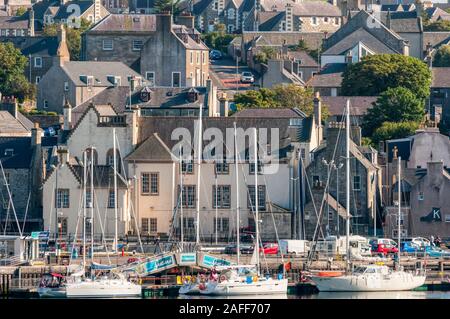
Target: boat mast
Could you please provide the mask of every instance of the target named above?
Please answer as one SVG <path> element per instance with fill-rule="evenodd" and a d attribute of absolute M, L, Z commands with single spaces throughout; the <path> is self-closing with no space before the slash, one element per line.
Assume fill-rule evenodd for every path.
<path fill-rule="evenodd" d="M 114 241 L 114 245 L 113 252 L 117 252 L 118 250 L 118 205 L 117 200 L 118 196 L 117 191 L 117 169 L 116 148 L 116 132 L 114 127 L 113 129 L 113 152 L 114 178 L 114 204 L 115 228 Z"/>
<path fill-rule="evenodd" d="M 180 229 L 181 242 L 182 250 L 184 250 L 184 225 L 183 206 L 183 181 L 182 162 L 182 149 L 180 144 L 180 150 L 179 154 L 180 158 L 180 200 L 181 198 L 180 205 L 180 215 L 181 231 Z"/>
<path fill-rule="evenodd" d="M 346 148 L 345 152 L 346 164 L 346 243 L 347 255 L 346 262 L 347 270 L 349 269 L 350 257 L 349 237 L 350 235 L 350 102 L 351 101 L 347 100 L 346 109 Z"/>
<path fill-rule="evenodd" d="M 238 156 L 237 137 L 236 122 L 234 122 L 234 134 L 235 156 L 235 165 L 236 187 L 236 231 L 237 251 L 236 249 L 237 257 L 237 263 L 239 266 L 240 262 L 240 220 L 239 199 L 239 178 L 238 171 L 239 173 L 238 164 Z"/>
<path fill-rule="evenodd" d="M 84 175 L 83 182 L 83 268 L 85 271 L 86 263 L 86 208 L 87 202 L 86 197 L 87 191 L 86 193 L 87 171 L 87 151 L 85 151 L 84 154 L 84 170 L 83 177 Z"/>
<path fill-rule="evenodd" d="M 200 191 L 201 173 L 202 147 L 202 110 L 203 106 L 204 105 L 200 104 L 199 111 L 199 118 L 198 135 L 197 164 L 198 168 L 197 179 L 197 213 L 196 220 L 197 224 L 196 227 L 196 244 L 199 245 L 200 243 Z"/>
<path fill-rule="evenodd" d="M 254 205 L 255 209 L 255 221 L 256 243 L 256 262 L 257 270 L 258 276 L 260 271 L 259 262 L 259 213 L 258 209 L 259 204 L 258 191 L 258 155 L 257 148 L 258 150 L 257 139 L 257 128 L 255 128 L 254 133 L 254 152 L 255 156 L 254 160 L 254 164 L 255 186 L 255 201 Z"/>
<path fill-rule="evenodd" d="M 94 149 L 91 145 L 91 162 L 90 183 L 90 198 L 91 218 L 91 261 L 93 264 L 94 260 L 94 208 L 93 201 L 94 195 L 93 178 L 94 160 L 94 156 L 93 151 L 94 153 Z"/>
<path fill-rule="evenodd" d="M 401 179 L 401 157 L 398 157 L 398 254 L 398 263 L 399 269 L 397 270 L 400 270 L 400 259 L 401 253 L 400 255 L 400 251 L 401 227 Z"/>

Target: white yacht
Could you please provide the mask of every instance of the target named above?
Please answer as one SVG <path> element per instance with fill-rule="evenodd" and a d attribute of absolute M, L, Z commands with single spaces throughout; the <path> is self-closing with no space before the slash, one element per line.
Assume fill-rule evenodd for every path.
<path fill-rule="evenodd" d="M 358 267 L 348 275 L 330 276 L 311 275 L 311 279 L 316 283 L 317 287 L 320 292 L 330 292 L 371 291 L 399 291 L 410 290 L 422 286 L 425 281 L 425 277 L 426 276 L 403 271 L 394 271 L 383 265 L 367 265 L 369 266 Z"/>
<path fill-rule="evenodd" d="M 397 256 L 397 270 L 390 270 L 387 266 L 381 265 L 371 265 L 360 267 L 346 273 L 332 272 L 325 272 L 310 276 L 316 284 L 319 291 L 337 292 L 354 291 L 362 291 L 366 292 L 375 291 L 394 291 L 411 290 L 421 286 L 425 283 L 426 276 L 418 271 L 414 273 L 402 271 L 400 264 L 400 248 Z M 346 187 L 346 207 L 350 208 L 350 142 L 350 104 L 347 100 L 346 113 Z M 401 159 L 399 156 L 398 161 L 398 173 L 397 177 L 398 185 L 398 246 L 400 247 L 401 229 Z M 350 233 L 350 209 L 347 208 L 346 225 L 346 231 L 347 271 L 351 257 L 349 241 Z"/>
<path fill-rule="evenodd" d="M 249 295 L 266 295 L 268 294 L 273 295 L 282 294 L 286 295 L 287 291 L 288 279 L 276 279 L 261 277 L 257 276 L 256 268 L 254 271 L 248 271 L 248 268 L 244 268 L 246 273 L 242 273 L 242 269 L 235 268 L 231 268 L 222 272 L 218 281 L 209 281 L 204 287 L 200 286 L 200 293 L 206 295 L 230 296 Z"/>
<path fill-rule="evenodd" d="M 141 296 L 141 286 L 129 281 L 122 275 L 117 275 L 117 278 L 101 277 L 97 279 L 80 278 L 72 282 L 66 284 L 66 298 L 85 298 L 94 297 L 99 298 L 124 297 Z"/>

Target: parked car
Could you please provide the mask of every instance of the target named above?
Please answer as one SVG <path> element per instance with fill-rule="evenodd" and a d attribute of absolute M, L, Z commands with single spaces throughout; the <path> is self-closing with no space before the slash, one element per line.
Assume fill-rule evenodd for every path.
<path fill-rule="evenodd" d="M 251 72 L 245 71 L 243 73 L 242 71 L 241 77 L 240 79 L 242 83 L 254 83 L 254 76 Z"/>
<path fill-rule="evenodd" d="M 382 254 L 384 255 L 396 253 L 398 252 L 397 243 L 391 239 L 385 238 L 376 238 L 378 239 L 373 239 L 368 243 L 372 246 L 371 247 L 372 254 L 378 254 L 376 255 Z"/>
<path fill-rule="evenodd" d="M 450 258 L 450 251 L 437 247 L 433 246 L 426 246 L 424 249 L 424 251 L 428 257 L 435 258 Z"/>
<path fill-rule="evenodd" d="M 253 245 L 245 244 L 241 244 L 240 247 L 240 253 L 243 254 L 252 254 L 254 250 L 254 246 Z M 236 254 L 237 252 L 237 245 L 235 244 L 230 244 L 225 247 L 224 252 L 226 254 Z"/>
<path fill-rule="evenodd" d="M 431 244 L 430 240 L 427 239 L 422 237 L 415 237 L 410 240 L 415 244 L 420 247 L 431 246 Z"/>
<path fill-rule="evenodd" d="M 222 54 L 220 51 L 216 50 L 211 50 L 210 53 L 210 60 L 216 60 L 221 59 L 223 55 Z"/>
<path fill-rule="evenodd" d="M 279 248 L 279 247 L 277 243 L 268 243 L 264 244 L 261 250 L 262 250 L 265 255 L 274 255 L 278 254 Z"/>
<path fill-rule="evenodd" d="M 401 252 L 412 254 L 412 253 L 416 253 L 420 250 L 420 246 L 417 243 L 413 242 L 412 238 L 407 238 L 403 240 L 402 240 L 400 248 L 401 250 Z"/>

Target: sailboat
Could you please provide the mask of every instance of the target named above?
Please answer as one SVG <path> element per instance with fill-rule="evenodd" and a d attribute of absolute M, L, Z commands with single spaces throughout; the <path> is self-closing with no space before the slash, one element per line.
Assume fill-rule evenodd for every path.
<path fill-rule="evenodd" d="M 208 295 L 229 296 L 271 294 L 278 295 L 287 293 L 288 281 L 286 278 L 282 278 L 274 279 L 269 276 L 265 277 L 260 277 L 259 252 L 259 215 L 258 208 L 259 204 L 258 197 L 258 159 L 257 130 L 255 127 L 254 134 L 254 147 L 255 161 L 254 165 L 255 179 L 255 200 L 254 204 L 255 212 L 255 221 L 256 241 L 254 254 L 255 264 L 248 266 L 240 265 L 238 260 L 238 265 L 224 268 L 220 275 L 219 280 L 210 280 L 200 291 L 201 294 Z M 240 250 L 239 233 L 239 209 L 237 209 L 237 247 L 238 259 Z M 237 151 L 235 155 L 236 174 L 238 171 Z M 235 139 L 236 137 L 236 127 L 235 129 Z"/>
<path fill-rule="evenodd" d="M 329 273 L 313 275 L 309 277 L 316 283 L 317 287 L 320 292 L 338 292 L 361 291 L 367 292 L 376 291 L 398 291 L 411 290 L 421 286 L 425 283 L 426 276 L 418 272 L 414 273 L 404 271 L 400 265 L 400 250 L 399 248 L 397 259 L 397 270 L 391 270 L 387 266 L 374 264 L 362 266 L 346 273 Z M 347 271 L 349 270 L 350 252 L 349 240 L 350 234 L 350 145 L 350 104 L 347 100 L 346 113 L 346 200 L 347 214 L 346 218 L 347 254 Z M 400 241 L 401 237 L 400 228 L 401 204 L 401 159 L 399 156 L 398 161 L 398 243 L 400 248 Z"/>
<path fill-rule="evenodd" d="M 71 298 L 97 298 L 120 297 L 141 296 L 141 286 L 126 279 L 123 273 L 112 269 L 109 276 L 92 277 L 88 279 L 85 275 L 84 270 L 86 266 L 85 253 L 83 255 L 83 270 L 80 274 L 72 275 L 66 286 L 66 297 Z M 86 205 L 86 177 L 87 159 L 85 151 L 84 156 L 84 190 L 83 233 L 83 247 L 86 247 L 85 225 L 86 217 L 85 209 Z M 93 222 L 91 225 L 91 234 L 92 238 L 91 247 L 91 256 L 92 260 L 91 271 L 95 270 L 95 264 L 93 260 L 94 254 L 94 241 L 93 237 L 94 231 Z M 93 198 L 93 150 L 91 147 L 91 170 L 90 174 L 91 178 L 91 201 Z M 117 174 L 116 163 L 116 158 L 115 129 L 113 130 L 114 146 L 114 174 Z M 118 196 L 117 189 L 117 184 L 115 181 L 114 186 L 114 192 L 115 208 L 117 208 L 117 200 Z M 115 209 L 115 219 L 116 225 L 115 230 L 116 232 L 114 242 L 115 247 L 117 247 L 117 209 Z M 91 204 L 91 223 L 93 220 L 94 212 Z"/>

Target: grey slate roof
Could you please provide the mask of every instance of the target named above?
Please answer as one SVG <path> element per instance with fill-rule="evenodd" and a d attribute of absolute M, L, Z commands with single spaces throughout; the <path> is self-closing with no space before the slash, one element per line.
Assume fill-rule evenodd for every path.
<path fill-rule="evenodd" d="M 11 16 L 0 16 L 0 29 L 28 29 L 28 20 L 21 17 Z"/>
<path fill-rule="evenodd" d="M 432 70 L 432 82 L 431 87 L 434 88 L 450 88 L 450 67 L 433 67 Z"/>
<path fill-rule="evenodd" d="M 355 31 L 343 39 L 333 46 L 327 49 L 323 54 L 326 55 L 341 55 L 354 47 L 360 42 L 361 42 L 375 52 L 379 54 L 386 53 L 392 54 L 393 53 L 399 53 L 393 49 L 389 47 L 370 33 L 364 28 L 360 28 Z"/>
<path fill-rule="evenodd" d="M 259 26 L 259 30 L 262 31 L 278 31 L 279 29 L 279 23 L 284 20 L 285 16 L 285 12 L 261 12 L 260 15 Z"/>
<path fill-rule="evenodd" d="M 346 68 L 347 64 L 327 64 L 320 72 L 320 73 L 315 75 L 307 82 L 307 86 L 312 87 L 327 87 L 336 88 L 341 87 L 342 81 L 342 75 Z"/>
<path fill-rule="evenodd" d="M 428 32 L 428 31 L 423 33 L 423 49 L 425 52 L 427 44 L 430 43 L 433 47 L 434 48 L 438 48 L 442 45 L 444 44 L 448 44 L 450 41 L 450 32 Z"/>
<path fill-rule="evenodd" d="M 422 27 L 417 16 L 417 11 L 409 11 L 407 12 L 390 12 L 391 19 L 390 17 L 390 29 L 398 33 L 413 33 L 422 31 Z M 387 12 L 380 12 L 380 19 L 384 25 L 387 25 Z"/>
<path fill-rule="evenodd" d="M 110 14 L 95 25 L 89 29 L 89 32 L 94 31 L 108 31 L 115 32 L 119 31 L 142 32 L 152 32 L 156 31 L 156 15 L 134 14 Z"/>
<path fill-rule="evenodd" d="M 233 114 L 232 117 L 236 117 L 240 118 L 244 117 L 257 118 L 305 118 L 306 116 L 302 111 L 298 109 L 286 108 L 246 108 L 242 110 Z"/>
<path fill-rule="evenodd" d="M 202 14 L 205 9 L 214 1 L 212 0 L 201 0 L 194 3 L 193 8 L 193 13 L 194 15 L 198 15 Z"/>
<path fill-rule="evenodd" d="M 29 125 L 29 120 L 23 120 L 26 122 L 22 123 L 23 122 L 18 119 L 14 118 L 12 114 L 7 111 L 0 111 L 0 134 L 25 134 L 30 132 Z"/>
<path fill-rule="evenodd" d="M 48 57 L 55 56 L 57 51 L 58 46 L 58 42 L 57 37 L 53 37 L 35 36 L 34 37 L 28 36 L 22 37 L 0 37 L 0 42 L 9 42 L 13 43 L 15 47 L 21 50 L 22 54 L 26 56 L 30 55 L 38 55 L 42 57 Z"/>
<path fill-rule="evenodd" d="M 293 10 L 293 14 L 297 16 L 303 16 L 307 17 L 311 16 L 324 17 L 338 17 L 342 16 L 341 10 L 336 6 L 324 1 L 305 1 L 298 3 L 294 3 Z M 292 1 L 288 0 L 284 3 Z"/>
<path fill-rule="evenodd" d="M 302 50 L 298 51 L 288 51 L 288 56 L 299 60 L 301 61 L 300 66 L 301 67 L 317 67 L 318 65 L 318 63 L 306 52 Z"/>
<path fill-rule="evenodd" d="M 31 144 L 31 137 L 0 137 L 0 159 L 4 168 L 7 169 L 11 169 L 30 168 L 31 164 L 32 153 Z M 13 149 L 13 156 L 5 156 L 5 149 Z"/>
<path fill-rule="evenodd" d="M 81 75 L 89 76 L 90 75 L 94 76 L 94 86 L 98 86 L 102 87 L 113 86 L 109 79 L 108 81 L 108 76 L 121 76 L 121 85 L 125 86 L 129 85 L 128 76 L 133 76 L 140 77 L 142 76 L 121 62 L 95 61 L 70 61 L 63 64 L 62 68 L 71 79 L 77 86 L 85 86 L 86 84 L 80 78 Z"/>
<path fill-rule="evenodd" d="M 130 162 L 144 160 L 152 160 L 164 162 L 172 162 L 172 155 L 176 156 L 176 154 L 172 154 L 170 150 L 159 137 L 156 132 L 150 136 L 142 143 L 129 155 L 125 158 Z"/>
<path fill-rule="evenodd" d="M 322 96 L 321 98 L 323 105 L 327 105 L 330 115 L 334 116 L 338 116 L 343 115 L 347 100 L 350 100 L 351 110 L 351 115 L 362 116 L 372 107 L 372 103 L 377 100 L 377 96 Z"/>

